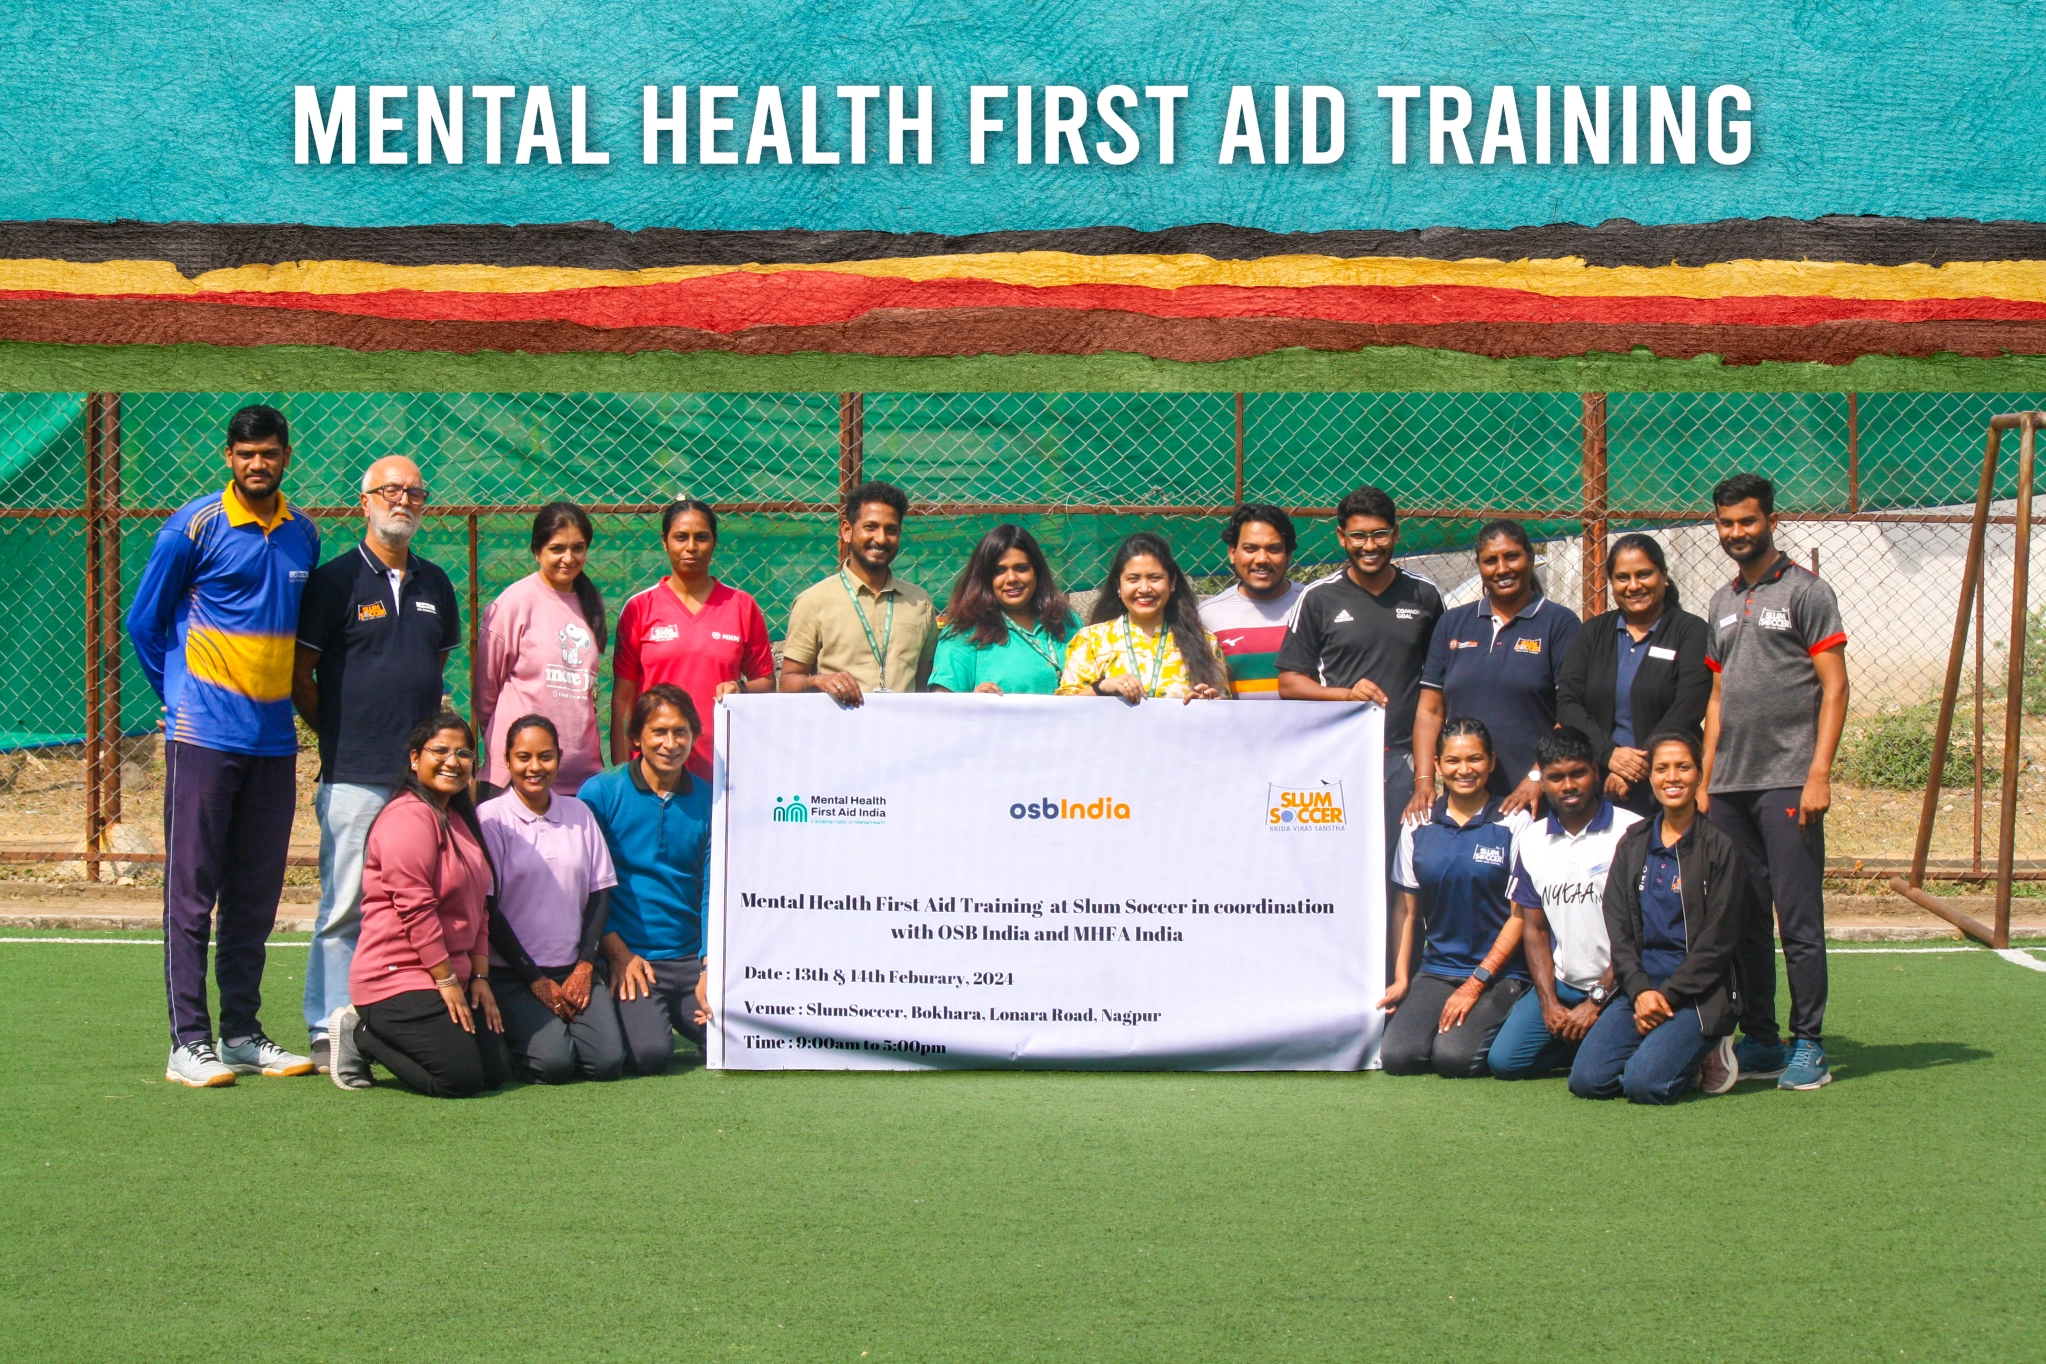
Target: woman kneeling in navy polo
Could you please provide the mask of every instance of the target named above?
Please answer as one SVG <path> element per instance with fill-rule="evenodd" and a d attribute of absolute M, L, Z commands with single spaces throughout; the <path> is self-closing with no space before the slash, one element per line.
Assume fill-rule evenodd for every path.
<path fill-rule="evenodd" d="M 1488 1075 L 1488 1052 L 1509 1011 L 1530 985 L 1520 948 L 1523 921 L 1512 913 L 1507 897 L 1514 835 L 1530 821 L 1528 813 L 1502 814 L 1500 802 L 1487 796 L 1496 761 L 1489 732 L 1481 721 L 1462 716 L 1444 723 L 1437 739 L 1437 770 L 1447 790 L 1423 822 L 1403 828 L 1392 880 L 1401 890 L 1394 981 L 1378 1005 L 1391 1012 L 1381 1046 L 1381 1063 L 1387 1074 L 1423 1074 L 1431 1069 L 1445 1078 L 1476 1078 Z M 1409 965 L 1417 932 L 1423 942 L 1419 976 L 1410 980 Z"/>
<path fill-rule="evenodd" d="M 1730 1089 L 1738 1078 L 1731 1033 L 1739 999 L 1735 957 L 1752 893 L 1752 881 L 1731 838 L 1703 817 L 1697 806 L 1701 766 L 1698 740 L 1689 734 L 1664 732 L 1648 743 L 1649 782 L 1661 812 L 1631 827 L 1617 843 L 1605 885 L 1604 904 L 1615 981 L 1621 993 L 1590 1028 L 1573 1063 L 1568 1086 L 1578 1097 L 1600 1099 L 1626 1095 L 1633 1103 L 1673 1103 L 1694 1084 L 1713 1095 Z"/>

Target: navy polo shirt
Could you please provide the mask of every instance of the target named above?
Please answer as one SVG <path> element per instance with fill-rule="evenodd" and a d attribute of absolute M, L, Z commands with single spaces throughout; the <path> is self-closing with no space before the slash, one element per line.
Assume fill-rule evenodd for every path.
<path fill-rule="evenodd" d="M 459 608 L 453 586 L 442 568 L 409 554 L 401 585 L 394 591 L 387 567 L 361 543 L 314 570 L 305 588 L 298 621 L 297 644 L 320 651 L 313 671 L 320 693 L 317 722 L 322 782 L 385 785 L 403 781 L 410 730 L 442 709 L 444 658 L 462 641 Z"/>
<path fill-rule="evenodd" d="M 1662 816 L 1658 813 L 1650 831 L 1639 894 L 1643 927 L 1642 968 L 1652 981 L 1660 983 L 1676 972 L 1689 950 L 1682 903 L 1678 848 L 1663 846 Z"/>
<path fill-rule="evenodd" d="M 1482 721 L 1491 734 L 1498 761 L 1492 788 L 1502 794 L 1520 783 L 1534 765 L 1535 744 L 1556 725 L 1556 679 L 1568 647 L 1582 626 L 1575 614 L 1540 595 L 1502 626 L 1498 626 L 1488 601 L 1481 596 L 1478 601 L 1448 610 L 1435 627 L 1420 686 L 1442 692 L 1445 720 L 1468 716 Z"/>
<path fill-rule="evenodd" d="M 1403 828 L 1393 874 L 1394 884 L 1415 893 L 1425 928 L 1421 965 L 1423 973 L 1460 981 L 1469 977 L 1483 962 L 1511 913 L 1508 897 L 1514 836 L 1531 822 L 1526 812 L 1503 818 L 1496 800 L 1464 826 L 1450 819 L 1446 797 L 1437 800 L 1428 822 Z M 1499 975 L 1528 979 L 1522 954 L 1517 950 Z"/>
<path fill-rule="evenodd" d="M 1632 709 L 1631 692 L 1640 669 L 1669 617 L 1665 611 L 1638 642 L 1628 629 L 1624 614 L 1617 614 L 1617 660 L 1613 730 L 1613 742 L 1617 747 L 1639 748 L 1643 737 L 1635 735 Z"/>

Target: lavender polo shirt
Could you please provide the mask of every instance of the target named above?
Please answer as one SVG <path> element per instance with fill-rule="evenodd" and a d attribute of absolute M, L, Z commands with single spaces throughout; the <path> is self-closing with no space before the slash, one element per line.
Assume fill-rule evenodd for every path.
<path fill-rule="evenodd" d="M 618 884 L 605 839 L 589 809 L 575 797 L 555 794 L 546 815 L 535 815 L 514 792 L 510 791 L 479 806 L 478 815 L 484 841 L 497 870 L 497 912 L 502 915 L 536 965 L 548 968 L 572 967 L 577 961 L 585 905 L 591 892 Z"/>

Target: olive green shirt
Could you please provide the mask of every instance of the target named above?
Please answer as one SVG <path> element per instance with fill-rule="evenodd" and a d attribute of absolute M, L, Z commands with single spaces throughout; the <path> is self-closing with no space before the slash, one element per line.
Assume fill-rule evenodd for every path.
<path fill-rule="evenodd" d="M 934 602 L 925 591 L 892 575 L 878 594 L 849 571 L 840 571 L 804 591 L 793 603 L 783 654 L 784 659 L 810 668 L 815 675 L 849 672 L 864 690 L 919 691 L 928 675 L 939 632 Z M 885 676 L 877 654 L 885 656 Z"/>

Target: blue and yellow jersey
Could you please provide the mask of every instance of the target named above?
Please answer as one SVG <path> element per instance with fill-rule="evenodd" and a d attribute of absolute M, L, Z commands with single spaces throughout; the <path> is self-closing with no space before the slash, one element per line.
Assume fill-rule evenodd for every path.
<path fill-rule="evenodd" d="M 148 680 L 165 704 L 167 738 L 213 749 L 264 756 L 292 755 L 298 750 L 290 696 L 295 638 L 301 595 L 320 554 L 319 534 L 308 516 L 281 501 L 275 519 L 266 523 L 246 506 L 231 485 L 220 494 L 192 501 L 173 514 L 159 533 L 127 617 L 130 639 Z"/>

